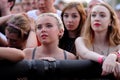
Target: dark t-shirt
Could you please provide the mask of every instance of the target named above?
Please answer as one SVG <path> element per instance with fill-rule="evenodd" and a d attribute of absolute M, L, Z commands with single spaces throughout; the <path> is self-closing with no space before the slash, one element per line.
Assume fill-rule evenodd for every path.
<path fill-rule="evenodd" d="M 5 22 L 4 24 L 0 25 L 0 32 L 4 34 L 5 34 L 5 29 L 7 25 Z"/>

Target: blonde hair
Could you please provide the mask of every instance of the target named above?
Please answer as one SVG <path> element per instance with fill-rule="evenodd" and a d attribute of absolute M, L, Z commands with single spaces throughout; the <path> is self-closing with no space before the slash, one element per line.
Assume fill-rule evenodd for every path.
<path fill-rule="evenodd" d="M 39 15 L 37 21 L 36 19 L 36 24 L 39 24 L 40 17 L 46 16 L 50 16 L 56 19 L 58 23 L 56 24 L 58 24 L 58 28 L 63 30 L 64 32 L 64 28 L 63 23 L 61 19 L 57 14 L 53 13 L 43 13 Z"/>
<path fill-rule="evenodd" d="M 39 15 L 36 21 L 37 26 L 39 23 L 40 18 L 44 16 L 50 16 L 56 19 L 59 31 L 61 31 L 62 29 L 63 33 L 63 34 L 62 33 L 59 37 L 59 39 L 63 36 L 64 33 L 64 27 L 63 23 L 61 19 L 57 14 L 53 13 L 43 13 Z"/>
<path fill-rule="evenodd" d="M 58 23 L 57 24 L 60 31 L 62 29 L 64 32 L 64 28 L 63 23 L 61 19 L 57 14 L 53 13 L 43 13 L 39 15 L 36 21 L 36 24 L 38 24 L 40 19 L 40 17 L 46 16 L 50 16 L 56 19 Z"/>
<path fill-rule="evenodd" d="M 18 14 L 15 15 L 7 21 L 7 25 L 6 30 L 7 30 L 11 33 L 15 33 L 18 34 L 19 38 L 23 39 L 21 40 L 26 40 L 29 34 L 30 29 L 31 29 L 30 25 L 30 21 L 31 21 L 29 17 L 26 15 L 28 14 L 22 13 Z"/>

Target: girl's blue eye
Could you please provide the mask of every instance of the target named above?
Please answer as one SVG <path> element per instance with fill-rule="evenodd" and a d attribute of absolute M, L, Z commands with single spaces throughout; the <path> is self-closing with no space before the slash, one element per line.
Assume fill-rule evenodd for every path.
<path fill-rule="evenodd" d="M 51 24 L 47 24 L 47 25 L 45 26 L 49 28 L 53 26 Z"/>
<path fill-rule="evenodd" d="M 101 17 L 105 17 L 105 15 L 104 14 L 100 14 Z"/>
<path fill-rule="evenodd" d="M 95 14 L 91 14 L 92 17 L 95 17 L 97 15 Z"/>
<path fill-rule="evenodd" d="M 74 14 L 73 16 L 72 14 L 72 18 L 76 18 L 78 16 Z"/>
<path fill-rule="evenodd" d="M 42 27 L 41 25 L 37 25 L 39 26 L 36 28 L 40 30 Z"/>
<path fill-rule="evenodd" d="M 64 14 L 63 17 L 67 18 L 69 16 L 66 14 Z"/>

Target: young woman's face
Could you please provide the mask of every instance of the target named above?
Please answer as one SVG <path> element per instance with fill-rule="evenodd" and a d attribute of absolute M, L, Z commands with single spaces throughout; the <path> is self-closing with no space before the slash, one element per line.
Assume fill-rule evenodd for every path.
<path fill-rule="evenodd" d="M 111 16 L 109 11 L 106 7 L 98 5 L 94 7 L 93 8 L 91 14 L 91 26 L 94 31 L 98 31 L 99 32 L 107 30 L 106 31 L 108 30 L 109 23 L 110 25 L 111 21 L 110 15 Z"/>
<path fill-rule="evenodd" d="M 21 38 L 20 39 L 16 33 L 11 33 L 7 30 L 5 30 L 6 37 L 8 42 L 8 46 L 10 47 L 19 48 L 17 49 L 22 49 L 24 47 L 22 46 L 24 42 L 23 42 Z"/>
<path fill-rule="evenodd" d="M 60 30 L 59 30 L 58 26 L 57 22 L 58 23 L 56 19 L 51 16 L 43 16 L 41 17 L 40 18 L 38 23 L 37 21 L 37 26 L 38 24 L 37 29 L 37 35 L 38 39 L 42 44 L 47 43 L 47 44 L 50 43 L 55 42 L 59 40 L 59 34 Z"/>
<path fill-rule="evenodd" d="M 63 15 L 63 21 L 67 30 L 69 31 L 73 31 L 76 30 L 79 24 L 80 20 L 81 17 L 80 17 L 79 13 L 76 8 L 73 7 L 73 8 L 65 10 L 64 14 Z"/>

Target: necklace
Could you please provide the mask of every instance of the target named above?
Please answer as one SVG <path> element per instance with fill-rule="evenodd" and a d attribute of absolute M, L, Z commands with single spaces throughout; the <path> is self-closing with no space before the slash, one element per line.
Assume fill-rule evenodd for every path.
<path fill-rule="evenodd" d="M 110 47 L 108 45 L 108 48 L 103 50 L 103 49 L 98 48 L 98 47 L 93 44 L 92 47 L 93 51 L 96 52 L 97 52 L 102 55 L 108 56 Z"/>

